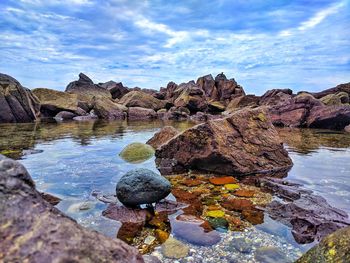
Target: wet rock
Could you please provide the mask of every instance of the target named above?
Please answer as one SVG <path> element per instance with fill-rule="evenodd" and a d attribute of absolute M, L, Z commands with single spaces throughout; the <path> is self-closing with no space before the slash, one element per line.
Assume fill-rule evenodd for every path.
<path fill-rule="evenodd" d="M 187 256 L 189 252 L 189 247 L 178 240 L 177 240 L 174 238 L 170 237 L 162 246 L 162 252 L 165 257 L 169 258 L 178 259 L 183 258 Z"/>
<path fill-rule="evenodd" d="M 175 213 L 176 212 L 189 206 L 187 204 L 169 200 L 164 199 L 166 200 L 161 200 L 160 202 L 156 203 L 155 210 L 156 212 L 160 213 L 165 212 L 169 214 Z"/>
<path fill-rule="evenodd" d="M 145 263 L 161 263 L 161 262 L 156 256 L 148 255 L 143 255 L 143 259 Z"/>
<path fill-rule="evenodd" d="M 261 224 L 264 222 L 264 213 L 262 210 L 256 209 L 247 209 L 242 211 L 242 217 L 249 222 L 254 225 Z"/>
<path fill-rule="evenodd" d="M 50 204 L 54 206 L 60 203 L 61 199 L 55 196 L 48 193 L 47 193 L 41 192 L 43 193 L 40 193 L 42 198 L 46 201 L 50 203 Z"/>
<path fill-rule="evenodd" d="M 128 119 L 131 120 L 144 120 L 153 119 L 157 118 L 157 114 L 153 109 L 149 109 L 138 107 L 129 107 L 128 110 Z"/>
<path fill-rule="evenodd" d="M 346 126 L 350 124 L 350 106 L 318 106 L 320 107 L 315 107 L 311 110 L 307 120 L 307 126 L 310 128 L 321 128 L 326 129 L 343 130 Z"/>
<path fill-rule="evenodd" d="M 244 199 L 230 198 L 228 198 L 221 202 L 221 206 L 229 210 L 231 210 L 241 212 L 245 210 L 252 210 L 254 206 L 253 207 L 253 203 L 250 200 Z"/>
<path fill-rule="evenodd" d="M 212 218 L 209 218 L 207 219 L 211 227 L 216 230 L 220 232 L 223 231 L 227 230 L 229 225 L 227 220 L 225 218 L 221 217 Z"/>
<path fill-rule="evenodd" d="M 344 129 L 344 131 L 350 133 L 350 125 L 347 125 Z"/>
<path fill-rule="evenodd" d="M 129 92 L 129 90 L 126 86 L 125 88 L 121 82 L 108 81 L 108 82 L 100 84 L 100 86 L 108 90 L 111 94 L 113 99 L 119 99 L 125 95 L 125 94 Z"/>
<path fill-rule="evenodd" d="M 226 176 L 224 177 L 215 177 L 209 178 L 209 182 L 215 185 L 222 185 L 229 184 L 233 184 L 239 182 L 234 177 L 230 176 Z"/>
<path fill-rule="evenodd" d="M 296 263 L 312 263 L 316 262 L 319 263 L 329 263 L 333 262 L 344 263 L 350 262 L 350 238 L 349 240 L 350 232 L 350 227 L 346 227 L 338 230 L 322 239 L 322 241 L 318 244 L 305 253 L 301 258 L 296 261 Z"/>
<path fill-rule="evenodd" d="M 200 194 L 201 193 L 194 193 L 178 188 L 174 188 L 172 189 L 172 193 L 176 198 L 176 200 L 183 203 L 188 204 L 188 207 L 184 208 L 183 211 L 187 214 L 198 216 L 202 216 L 203 207 L 202 203 L 199 198 Z"/>
<path fill-rule="evenodd" d="M 254 190 L 238 189 L 240 190 L 236 190 L 233 194 L 236 196 L 240 197 L 244 197 L 249 198 L 254 197 L 255 193 L 255 191 Z"/>
<path fill-rule="evenodd" d="M 67 120 L 72 120 L 75 116 L 76 118 L 76 114 L 71 112 L 66 111 L 62 111 L 57 114 L 56 115 L 54 118 L 58 121 Z"/>
<path fill-rule="evenodd" d="M 94 98 L 92 103 L 94 112 L 100 119 L 115 120 L 121 120 L 125 119 L 126 115 L 127 109 L 126 107 L 120 104 L 116 103 L 109 99 L 99 98 Z"/>
<path fill-rule="evenodd" d="M 40 194 L 35 188 L 33 181 L 24 167 L 18 162 L 0 156 L 0 225 L 2 226 L 0 234 L 1 241 L 0 252 L 0 261 L 5 262 L 51 262 L 55 261 L 60 262 L 74 261 L 81 262 L 89 261 L 98 262 L 104 261 L 113 262 L 142 262 L 142 258 L 136 249 L 127 245 L 123 242 L 117 239 L 111 239 L 95 231 L 89 230 L 81 226 L 72 219 L 66 216 L 43 199 Z"/>
<path fill-rule="evenodd" d="M 122 150 L 119 155 L 123 160 L 132 163 L 141 163 L 149 159 L 154 156 L 154 148 L 146 144 L 140 143 L 131 143 Z"/>
<path fill-rule="evenodd" d="M 53 117 L 61 111 L 74 113 L 78 108 L 78 99 L 77 95 L 59 91 L 43 88 L 37 88 L 32 91 L 39 100 L 41 105 L 41 110 L 42 116 L 47 117 Z"/>
<path fill-rule="evenodd" d="M 119 200 L 124 204 L 130 206 L 136 206 L 142 204 L 150 204 L 155 203 L 166 197 L 170 193 L 171 189 L 171 185 L 169 181 L 163 177 L 157 174 L 150 170 L 140 168 L 130 171 L 121 177 L 116 187 L 116 193 Z"/>
<path fill-rule="evenodd" d="M 234 238 L 231 243 L 233 248 L 241 253 L 245 253 L 245 254 L 249 253 L 253 250 L 253 246 L 252 242 L 248 239 L 246 238 Z"/>
<path fill-rule="evenodd" d="M 132 107 L 139 107 L 143 108 L 152 109 L 156 111 L 160 109 L 165 108 L 166 102 L 158 99 L 154 97 L 153 96 L 140 91 L 131 91 L 123 96 L 119 101 L 119 103 L 125 105 L 123 106 Z"/>
<path fill-rule="evenodd" d="M 260 248 L 259 248 L 255 251 L 254 256 L 255 260 L 260 263 L 273 263 L 277 262 L 286 263 L 292 263 L 292 261 L 288 259 L 284 253 L 277 248 L 275 247 L 262 247 Z"/>
<path fill-rule="evenodd" d="M 98 118 L 98 116 L 91 112 L 89 113 L 91 114 L 84 116 L 77 116 L 73 118 L 73 120 L 78 121 L 90 121 L 97 120 Z"/>
<path fill-rule="evenodd" d="M 146 143 L 150 145 L 155 149 L 156 149 L 167 142 L 178 134 L 180 132 L 171 126 L 166 126 L 161 129 L 161 130 L 154 134 L 154 136 L 146 142 Z"/>
<path fill-rule="evenodd" d="M 270 203 L 266 208 L 266 210 L 270 216 L 270 217 L 287 225 L 292 225 L 292 233 L 295 239 L 299 243 L 310 243 L 316 240 L 318 240 L 336 230 L 350 225 L 350 220 L 346 212 L 335 208 L 329 205 L 325 199 L 321 196 L 313 195 L 311 191 L 302 190 L 299 185 L 294 184 L 287 185 L 288 187 L 273 180 L 269 185 L 265 179 L 262 187 L 269 188 L 280 196 L 285 198 L 287 202 L 282 202 L 275 200 Z M 278 190 L 279 186 L 283 190 Z"/>
<path fill-rule="evenodd" d="M 38 99 L 29 89 L 25 88 L 15 79 L 7 75 L 0 73 L 0 123 L 20 123 L 31 122 L 37 119 L 40 114 L 40 103 Z"/>
<path fill-rule="evenodd" d="M 231 175 L 241 175 L 262 172 L 269 172 L 288 169 L 292 164 L 291 160 L 270 120 L 262 109 L 259 108 L 255 109 L 245 109 L 238 111 L 227 118 L 210 121 L 193 127 L 178 135 L 156 150 L 156 160 L 157 168 L 164 174 L 170 174 L 183 172 L 189 169 L 202 170 Z"/>

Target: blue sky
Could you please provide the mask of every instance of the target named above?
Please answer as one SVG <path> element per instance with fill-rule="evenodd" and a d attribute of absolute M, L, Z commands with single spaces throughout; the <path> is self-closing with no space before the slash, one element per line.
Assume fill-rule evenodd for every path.
<path fill-rule="evenodd" d="M 233 77 L 250 93 L 261 94 L 269 88 L 290 88 L 295 91 L 302 90 L 316 91 L 350 81 L 350 0 L 335 1 L 323 0 L 243 0 L 229 1 L 221 0 L 201 1 L 157 0 L 153 1 L 125 0 L 0 0 L 0 72 L 12 75 L 28 88 L 45 87 L 63 90 L 69 82 L 76 79 L 79 72 L 84 72 L 96 82 L 104 82 L 110 80 L 121 81 L 129 87 L 158 88 L 165 85 L 170 81 L 181 83 L 209 73 L 215 75 L 223 71 L 228 77 Z"/>

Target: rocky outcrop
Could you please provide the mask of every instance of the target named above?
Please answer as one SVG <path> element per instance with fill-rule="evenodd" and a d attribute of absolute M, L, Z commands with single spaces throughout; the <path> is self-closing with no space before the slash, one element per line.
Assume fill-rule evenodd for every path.
<path fill-rule="evenodd" d="M 157 174 L 150 170 L 144 169 L 137 169 L 130 171 L 121 177 L 116 187 L 116 194 L 120 202 L 128 206 L 135 206 L 143 204 L 150 204 L 155 203 L 166 197 L 170 193 L 171 189 L 171 185 L 169 181 L 160 175 Z"/>
<path fill-rule="evenodd" d="M 350 227 L 346 227 L 338 230 L 324 238 L 321 242 L 312 248 L 304 254 L 301 258 L 296 261 L 296 263 L 345 263 L 350 262 Z"/>
<path fill-rule="evenodd" d="M 248 107 L 249 107 L 253 108 L 258 106 L 259 104 L 260 97 L 253 95 L 243 95 L 245 96 L 241 96 L 233 98 L 229 103 L 226 108 L 226 114 L 229 114 L 241 108 Z"/>
<path fill-rule="evenodd" d="M 0 123 L 20 123 L 31 122 L 35 120 L 39 117 L 40 113 L 40 105 L 39 101 L 35 95 L 28 89 L 24 88 L 17 80 L 7 75 L 0 73 Z"/>
<path fill-rule="evenodd" d="M 266 210 L 272 218 L 292 227 L 292 233 L 296 241 L 301 244 L 310 243 L 315 240 L 319 240 L 329 234 L 340 228 L 342 228 L 350 225 L 350 220 L 346 212 L 335 208 L 329 205 L 323 197 L 315 195 L 310 191 L 302 189 L 300 185 L 291 183 L 277 178 L 262 178 L 259 181 L 262 188 L 270 191 L 282 198 L 285 202 L 281 202 L 277 200 L 272 201 L 266 208 Z"/>
<path fill-rule="evenodd" d="M 161 129 L 161 130 L 156 133 L 155 133 L 153 137 L 147 141 L 147 144 L 151 145 L 154 149 L 156 149 L 167 142 L 178 134 L 180 132 L 173 127 L 171 126 L 166 126 Z"/>
<path fill-rule="evenodd" d="M 307 127 L 312 128 L 320 128 L 327 129 L 342 130 L 348 125 L 350 124 L 350 106 L 319 106 L 312 108 L 309 115 L 307 119 Z"/>
<path fill-rule="evenodd" d="M 102 119 L 113 120 L 121 120 L 125 119 L 126 115 L 127 109 L 126 107 L 120 104 L 116 103 L 109 99 L 101 98 L 94 98 L 92 101 L 93 109 L 94 113 L 100 118 Z"/>
<path fill-rule="evenodd" d="M 216 85 L 215 81 L 211 74 L 204 76 L 197 79 L 197 85 L 203 90 L 206 97 L 210 99 L 215 101 L 219 100 L 219 94 L 217 89 L 215 85 Z"/>
<path fill-rule="evenodd" d="M 182 172 L 191 169 L 195 169 L 233 175 L 240 175 L 251 174 L 259 172 L 269 172 L 284 169 L 288 169 L 292 164 L 291 160 L 270 120 L 263 109 L 259 108 L 255 109 L 245 109 L 238 111 L 226 118 L 211 121 L 198 125 L 183 132 L 156 150 L 156 163 L 158 168 L 162 174 L 169 174 Z"/>
<path fill-rule="evenodd" d="M 219 74 L 215 77 L 215 84 L 217 88 L 219 99 L 221 101 L 228 101 L 233 98 L 236 97 L 245 95 L 245 93 L 242 87 L 233 79 L 228 80 L 225 75 L 223 73 Z"/>
<path fill-rule="evenodd" d="M 349 94 L 345 92 L 338 92 L 340 93 L 330 94 L 325 96 L 321 98 L 320 97 L 320 101 L 324 104 L 328 106 L 338 105 L 349 104 Z"/>
<path fill-rule="evenodd" d="M 192 81 L 189 81 L 191 82 L 180 84 L 179 86 L 174 92 L 174 99 L 175 97 L 174 103 L 175 107 L 179 108 L 180 107 L 186 107 L 191 113 L 195 113 L 199 111 L 203 111 L 201 112 L 207 111 L 208 105 L 206 98 L 202 89 Z"/>
<path fill-rule="evenodd" d="M 143 108 L 152 109 L 156 111 L 158 110 L 166 107 L 166 102 L 158 99 L 148 94 L 141 91 L 131 91 L 122 97 L 119 101 L 119 103 L 124 105 L 128 107 L 139 107 Z"/>
<path fill-rule="evenodd" d="M 78 109 L 78 95 L 59 91 L 43 88 L 37 88 L 32 91 L 36 96 L 39 100 L 41 104 L 41 112 L 43 117 L 52 117 L 61 111 L 69 111 L 75 113 Z"/>
<path fill-rule="evenodd" d="M 157 118 L 157 114 L 153 109 L 149 109 L 138 107 L 129 107 L 128 110 L 128 119 L 131 120 L 146 120 L 153 119 Z"/>
<path fill-rule="evenodd" d="M 0 252 L 0 262 L 107 262 L 143 262 L 142 258 L 136 249 L 117 239 L 111 239 L 96 232 L 84 228 L 77 223 L 72 219 L 66 216 L 43 199 L 41 195 L 35 188 L 35 184 L 26 170 L 20 163 L 4 157 L 0 155 L 0 237 L 1 241 Z"/>
<path fill-rule="evenodd" d="M 129 90 L 126 86 L 125 88 L 121 82 L 116 83 L 118 82 L 113 81 L 109 81 L 105 83 L 100 83 L 99 85 L 104 88 L 108 90 L 111 94 L 113 99 L 119 99 L 125 95 L 125 94 L 129 92 Z"/>
<path fill-rule="evenodd" d="M 344 92 L 350 95 L 350 82 L 348 83 L 340 84 L 333 88 L 327 89 L 323 91 L 320 92 L 310 93 L 311 94 L 316 98 L 319 99 L 326 96 L 326 95 L 339 93 L 340 92 Z"/>

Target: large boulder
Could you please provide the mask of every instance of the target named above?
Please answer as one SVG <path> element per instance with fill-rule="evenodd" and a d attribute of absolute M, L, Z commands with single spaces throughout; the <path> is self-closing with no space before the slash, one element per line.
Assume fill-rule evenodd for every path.
<path fill-rule="evenodd" d="M 174 92 L 174 104 L 176 108 L 183 107 L 184 107 L 188 108 L 191 113 L 195 113 L 199 111 L 207 111 L 208 105 L 206 97 L 203 91 L 194 81 L 189 81 L 191 82 L 180 84 L 176 90 Z"/>
<path fill-rule="evenodd" d="M 91 108 L 92 101 L 94 97 L 97 98 L 112 99 L 112 95 L 111 94 L 108 90 L 104 88 L 99 85 L 93 83 L 93 82 L 89 77 L 82 73 L 80 73 L 79 76 L 79 80 L 75 81 L 72 82 L 68 84 L 65 91 L 72 94 L 77 94 L 78 98 L 78 100 L 82 102 L 81 103 L 80 107 L 86 110 L 86 108 L 85 107 Z M 86 104 L 84 108 L 81 104 Z"/>
<path fill-rule="evenodd" d="M 200 124 L 189 129 L 178 135 L 156 150 L 156 163 L 158 168 L 162 174 L 169 174 L 181 172 L 191 169 L 203 170 L 218 173 L 234 175 L 243 175 L 261 172 L 276 171 L 291 168 L 292 162 L 283 146 L 278 134 L 264 110 L 260 108 L 255 109 L 243 109 L 226 118 L 215 120 Z"/>
<path fill-rule="evenodd" d="M 307 119 L 307 127 L 312 128 L 320 128 L 327 129 L 342 130 L 348 125 L 350 124 L 350 106 L 319 106 L 311 109 L 310 113 Z"/>
<path fill-rule="evenodd" d="M 75 221 L 65 215 L 42 198 L 41 194 L 35 189 L 35 184 L 26 170 L 21 164 L 17 162 L 0 155 L 0 224 L 1 228 L 0 233 L 1 244 L 0 249 L 0 262 L 126 262 L 143 262 L 142 258 L 136 249 L 126 244 L 118 239 L 112 239 L 96 232 L 85 228 L 81 226 Z"/>
<path fill-rule="evenodd" d="M 350 226 L 345 228 L 340 229 L 331 234 L 326 237 L 318 244 L 305 253 L 301 258 L 296 261 L 296 263 L 346 263 L 350 262 Z"/>
<path fill-rule="evenodd" d="M 215 78 L 215 83 L 220 101 L 228 101 L 232 99 L 234 97 L 246 95 L 242 87 L 238 85 L 236 81 L 233 79 L 227 79 L 223 72 L 222 74 L 218 74 Z"/>
<path fill-rule="evenodd" d="M 248 107 L 257 107 L 259 102 L 260 97 L 253 95 L 243 95 L 245 96 L 241 96 L 233 98 L 227 105 L 225 113 L 228 114 L 229 114 L 241 108 Z"/>
<path fill-rule="evenodd" d="M 320 97 L 320 101 L 324 103 L 325 105 L 329 106 L 338 105 L 349 104 L 349 94 L 345 92 L 338 92 L 340 93 L 333 94 L 329 94 L 321 98 Z"/>
<path fill-rule="evenodd" d="M 179 134 L 179 131 L 173 127 L 171 126 L 166 126 L 161 129 L 161 130 L 156 133 L 155 133 L 153 137 L 147 141 L 147 144 L 151 145 L 154 149 L 156 149 L 167 142 L 178 134 Z"/>
<path fill-rule="evenodd" d="M 140 107 L 150 109 L 152 109 L 156 111 L 160 109 L 165 108 L 166 104 L 166 102 L 158 99 L 149 94 L 145 93 L 141 91 L 131 91 L 122 97 L 119 101 L 119 103 L 124 105 L 128 107 Z"/>
<path fill-rule="evenodd" d="M 61 111 L 65 111 L 76 112 L 78 108 L 78 95 L 59 91 L 43 88 L 37 88 L 32 91 L 36 96 L 39 100 L 41 104 L 41 110 L 42 116 L 47 117 L 53 117 Z"/>
<path fill-rule="evenodd" d="M 155 203 L 166 197 L 170 193 L 171 189 L 171 185 L 169 181 L 160 175 L 157 174 L 150 170 L 141 168 L 130 171 L 121 177 L 116 187 L 116 194 L 118 198 L 124 205 L 131 206 L 135 206 L 143 204 L 150 204 Z"/>
<path fill-rule="evenodd" d="M 110 99 L 102 98 L 94 98 L 92 101 L 93 108 L 94 112 L 100 119 L 115 120 L 121 120 L 125 119 L 126 115 L 127 109 L 126 107 L 120 104 L 114 102 Z"/>
<path fill-rule="evenodd" d="M 293 93 L 291 89 L 271 89 L 273 90 L 269 90 L 260 98 L 259 103 L 259 105 L 273 106 L 277 105 L 282 104 L 282 105 L 287 102 L 292 98 Z"/>
<path fill-rule="evenodd" d="M 153 109 L 149 109 L 138 107 L 129 107 L 128 110 L 128 119 L 131 120 L 144 120 L 153 119 L 157 118 L 157 114 Z"/>
<path fill-rule="evenodd" d="M 219 99 L 219 96 L 218 91 L 215 85 L 215 81 L 211 74 L 204 76 L 197 79 L 197 84 L 204 92 L 206 97 L 209 98 L 214 101 Z"/>
<path fill-rule="evenodd" d="M 37 119 L 40 114 L 40 103 L 36 96 L 28 89 L 23 87 L 17 80 L 7 75 L 0 73 L 0 123 L 14 123 L 19 122 L 23 123 L 27 122 L 31 122 Z"/>
<path fill-rule="evenodd" d="M 111 94 L 113 99 L 119 99 L 125 95 L 125 94 L 129 92 L 129 90 L 126 86 L 125 88 L 121 82 L 107 81 L 109 82 L 104 83 L 100 83 L 99 85 L 104 88 L 108 90 Z"/>

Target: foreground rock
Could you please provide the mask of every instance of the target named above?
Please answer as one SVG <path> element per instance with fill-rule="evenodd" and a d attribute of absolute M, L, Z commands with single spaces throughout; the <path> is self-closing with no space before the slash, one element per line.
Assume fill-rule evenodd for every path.
<path fill-rule="evenodd" d="M 279 137 L 277 132 L 261 107 L 256 109 L 245 109 L 238 111 L 227 118 L 210 121 L 206 123 L 200 124 L 183 132 L 156 150 L 156 163 L 158 168 L 162 174 L 169 174 L 183 172 L 189 169 L 195 169 L 232 175 L 240 175 L 251 174 L 259 172 L 270 172 L 291 168 L 292 162 Z"/>
<path fill-rule="evenodd" d="M 324 238 L 319 244 L 312 248 L 301 257 L 296 263 L 315 263 L 313 262 L 322 263 L 345 263 L 350 262 L 350 227 L 346 227 L 335 232 Z"/>
<path fill-rule="evenodd" d="M 171 185 L 169 181 L 163 177 L 157 174 L 150 170 L 144 169 L 135 169 L 125 174 L 119 181 L 116 187 L 116 193 L 118 198 L 124 205 L 131 206 L 135 206 L 143 204 L 150 204 L 155 203 L 166 197 L 170 193 L 171 189 Z"/>
<path fill-rule="evenodd" d="M 24 88 L 17 80 L 7 75 L 0 73 L 0 123 L 14 123 L 19 122 L 23 123 L 27 122 L 31 122 L 37 119 L 40 114 L 40 105 L 39 101 L 35 95 L 28 89 Z"/>
<path fill-rule="evenodd" d="M 19 163 L 10 159 L 0 156 L 0 224 L 1 228 L 0 235 L 1 242 L 0 251 L 0 261 L 3 262 L 143 262 L 142 258 L 136 249 L 117 239 L 113 240 L 94 231 L 87 230 L 78 224 L 72 219 L 66 216 L 43 199 L 40 194 L 35 188 L 34 183 L 25 168 Z"/>
<path fill-rule="evenodd" d="M 154 149 L 156 149 L 167 142 L 178 134 L 180 132 L 173 127 L 171 126 L 166 126 L 161 129 L 161 130 L 156 133 L 155 133 L 153 137 L 147 141 L 147 144 L 151 145 Z"/>
<path fill-rule="evenodd" d="M 38 88 L 33 90 L 33 93 L 37 96 L 40 101 L 41 105 L 41 112 L 43 117 L 52 117 L 62 111 L 68 111 L 73 113 L 77 111 L 78 107 L 78 98 L 76 94 L 71 94 L 59 91 L 43 88 Z"/>
<path fill-rule="evenodd" d="M 310 243 L 315 240 L 319 240 L 329 234 L 340 228 L 342 228 L 350 225 L 350 220 L 346 212 L 335 208 L 329 205 L 323 197 L 315 195 L 310 191 L 303 190 L 299 185 L 290 183 L 276 178 L 272 178 L 268 179 L 259 179 L 262 187 L 271 191 L 286 201 L 282 202 L 276 200 L 272 201 L 266 208 L 266 210 L 272 218 L 292 227 L 292 233 L 296 241 L 301 244 Z"/>

